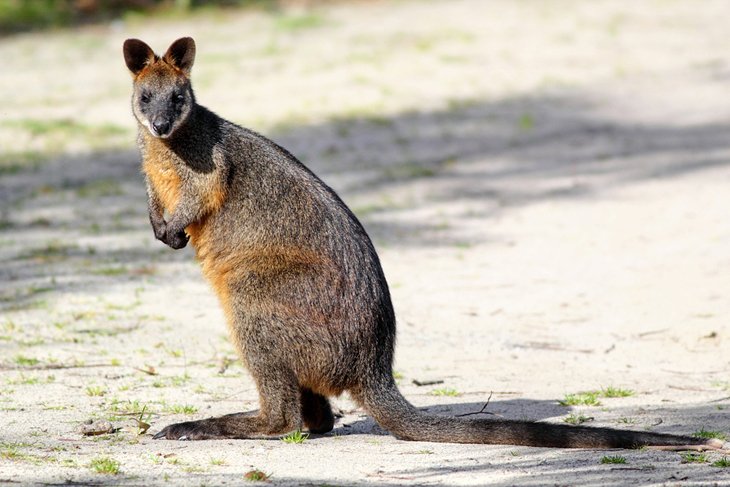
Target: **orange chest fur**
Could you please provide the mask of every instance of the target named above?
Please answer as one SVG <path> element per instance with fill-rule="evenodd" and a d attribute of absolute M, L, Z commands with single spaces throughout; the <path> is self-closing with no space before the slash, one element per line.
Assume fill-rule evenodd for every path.
<path fill-rule="evenodd" d="M 170 213 L 174 212 L 180 197 L 181 189 L 181 180 L 179 175 L 172 162 L 163 154 L 159 154 L 158 151 L 152 151 L 144 158 L 143 165 L 143 169 L 151 184 L 165 209 Z"/>

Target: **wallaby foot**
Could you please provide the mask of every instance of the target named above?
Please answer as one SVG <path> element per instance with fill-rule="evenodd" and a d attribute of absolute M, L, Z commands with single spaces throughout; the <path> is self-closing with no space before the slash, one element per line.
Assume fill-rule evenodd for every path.
<path fill-rule="evenodd" d="M 261 408 L 259 413 L 255 415 L 251 413 L 236 413 L 214 418 L 173 424 L 166 427 L 155 435 L 154 439 L 193 440 L 218 439 L 237 439 L 284 434 L 302 428 L 302 415 L 298 388 L 294 376 L 281 371 L 278 375 L 258 376 L 256 381 L 260 394 Z"/>
<path fill-rule="evenodd" d="M 224 429 L 225 423 L 219 420 L 223 418 L 211 418 L 203 420 L 185 422 L 172 424 L 167 426 L 153 436 L 153 439 L 186 440 L 198 440 L 213 439 L 230 438 Z"/>
<path fill-rule="evenodd" d="M 332 430 L 334 425 L 335 419 L 331 407 L 327 398 L 306 388 L 301 388 L 300 393 L 302 412 L 302 417 L 304 424 L 312 434 L 323 434 Z"/>
<path fill-rule="evenodd" d="M 246 413 L 236 413 L 225 416 L 172 424 L 167 426 L 152 437 L 156 439 L 183 440 L 232 439 L 240 439 L 273 435 L 284 434 L 301 428 L 301 421 L 297 417 L 287 421 L 282 415 L 274 420 L 271 416 L 267 417 L 260 415 L 253 416 Z"/>

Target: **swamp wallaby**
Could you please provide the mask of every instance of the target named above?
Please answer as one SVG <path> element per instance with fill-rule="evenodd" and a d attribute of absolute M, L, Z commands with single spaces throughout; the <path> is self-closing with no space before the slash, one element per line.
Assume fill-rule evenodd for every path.
<path fill-rule="evenodd" d="M 392 368 L 395 337 L 395 317 L 386 281 L 372 242 L 355 216 L 334 192 L 287 151 L 261 135 L 226 121 L 197 103 L 189 80 L 196 49 L 192 37 L 176 40 L 161 58 L 141 40 L 128 39 L 123 48 L 126 64 L 133 76 L 132 108 L 139 125 L 138 141 L 148 192 L 149 215 L 155 237 L 176 250 L 192 243 L 205 275 L 220 299 L 234 343 L 257 385 L 260 402 L 259 414 L 238 414 L 168 425 L 155 438 L 199 440 L 278 435 L 305 427 L 315 434 L 331 431 L 335 420 L 327 398 L 346 391 L 384 427 L 402 440 L 586 448 L 638 447 L 645 445 L 701 449 L 721 447 L 720 441 L 642 432 L 493 419 L 473 419 L 433 416 L 414 407 L 401 395 L 393 379 Z"/>

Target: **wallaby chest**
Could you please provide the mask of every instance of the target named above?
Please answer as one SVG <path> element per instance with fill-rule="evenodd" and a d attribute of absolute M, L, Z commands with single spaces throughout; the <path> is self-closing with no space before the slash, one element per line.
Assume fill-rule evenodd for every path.
<path fill-rule="evenodd" d="M 143 142 L 142 149 L 143 155 L 142 168 L 150 183 L 154 189 L 167 212 L 173 213 L 179 201 L 182 188 L 182 182 L 179 170 L 179 162 L 175 160 L 178 156 L 162 144 L 148 140 Z"/>

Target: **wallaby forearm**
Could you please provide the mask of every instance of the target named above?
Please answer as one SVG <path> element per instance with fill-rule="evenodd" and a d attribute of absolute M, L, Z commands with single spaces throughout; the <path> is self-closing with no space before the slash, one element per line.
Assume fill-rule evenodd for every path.
<path fill-rule="evenodd" d="M 160 240 L 165 236 L 166 222 L 164 218 L 164 209 L 160 199 L 154 188 L 148 178 L 145 178 L 148 198 L 148 212 L 149 218 L 155 237 Z"/>

